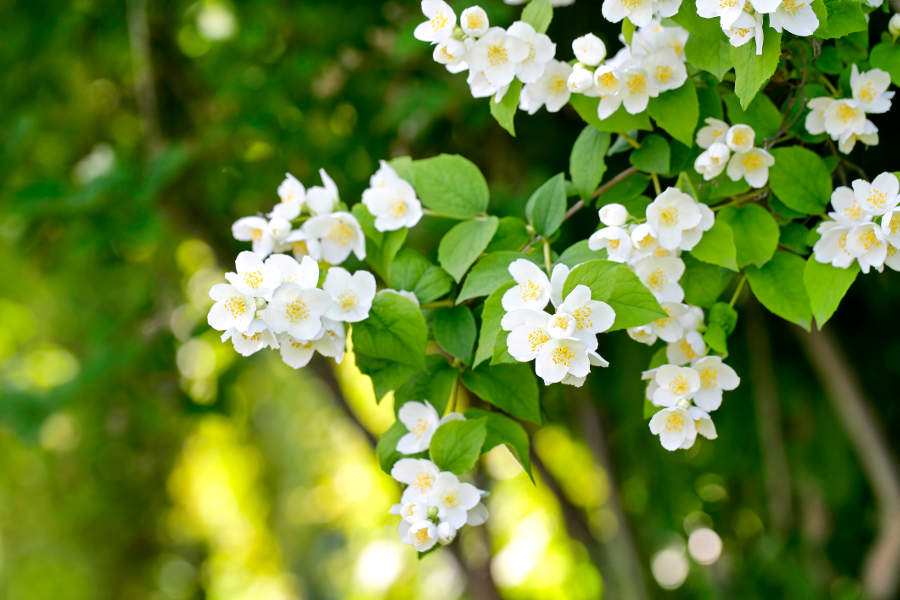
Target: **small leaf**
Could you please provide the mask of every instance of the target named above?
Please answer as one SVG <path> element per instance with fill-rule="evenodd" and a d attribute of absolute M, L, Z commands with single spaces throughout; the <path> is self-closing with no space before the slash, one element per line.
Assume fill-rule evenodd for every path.
<path fill-rule="evenodd" d="M 867 29 L 868 25 L 861 3 L 851 0 L 824 0 L 828 15 L 826 23 L 821 24 L 814 34 L 815 36 L 823 39 L 842 38 L 849 34 Z"/>
<path fill-rule="evenodd" d="M 670 159 L 670 149 L 669 145 L 663 137 L 655 135 L 649 135 L 643 140 L 641 148 L 635 149 L 631 154 L 629 158 L 631 164 L 643 172 L 652 173 L 665 173 L 669 171 Z"/>
<path fill-rule="evenodd" d="M 571 269 L 582 263 L 594 260 L 607 260 L 607 253 L 605 247 L 597 251 L 589 249 L 589 240 L 582 240 L 567 248 L 557 259 L 554 264 L 565 264 Z"/>
<path fill-rule="evenodd" d="M 531 0 L 522 12 L 521 20 L 531 25 L 539 33 L 546 33 L 547 30 L 552 20 L 553 14 L 553 10 L 549 0 Z"/>
<path fill-rule="evenodd" d="M 707 71 L 721 81 L 726 73 L 733 68 L 730 56 L 731 45 L 723 39 L 712 40 L 696 35 L 690 35 L 684 50 L 687 62 L 700 69 Z"/>
<path fill-rule="evenodd" d="M 443 269 L 435 265 L 430 265 L 412 290 L 421 303 L 425 303 L 433 301 L 447 294 L 451 290 L 453 283 L 452 277 Z"/>
<path fill-rule="evenodd" d="M 603 177 L 606 171 L 605 157 L 610 145 L 611 135 L 607 132 L 602 132 L 589 125 L 584 128 L 573 146 L 570 158 L 570 173 L 572 180 L 582 199 L 586 201 L 590 199 Z"/>
<path fill-rule="evenodd" d="M 402 436 L 408 433 L 406 427 L 398 420 L 393 423 L 391 427 L 382 434 L 377 443 L 376 448 L 376 454 L 378 458 L 381 469 L 389 475 L 395 463 L 402 458 L 409 458 L 396 450 L 397 444 Z"/>
<path fill-rule="evenodd" d="M 597 112 L 600 100 L 596 97 L 589 97 L 582 94 L 572 94 L 570 98 L 569 103 L 586 123 L 601 131 L 614 132 L 625 132 L 635 130 L 653 131 L 647 111 L 635 115 L 628 114 L 623 105 L 614 113 L 604 120 L 600 120 Z"/>
<path fill-rule="evenodd" d="M 447 422 L 440 426 L 435 432 L 430 445 L 430 451 L 433 461 L 441 471 L 448 471 L 458 475 L 463 475 L 473 468 L 479 457 L 487 434 L 487 419 L 475 419 L 473 420 L 456 420 Z"/>
<path fill-rule="evenodd" d="M 746 109 L 761 88 L 775 72 L 781 55 L 781 40 L 782 34 L 768 27 L 765 32 L 763 51 L 761 55 L 756 55 L 756 46 L 753 42 L 744 44 L 743 46 L 731 48 L 731 58 L 735 71 L 735 93 L 739 97 L 742 107 Z"/>
<path fill-rule="evenodd" d="M 664 130 L 675 139 L 689 146 L 693 146 L 694 134 L 700 114 L 698 96 L 692 81 L 688 79 L 683 85 L 678 88 L 664 92 L 655 98 L 651 98 L 649 102 L 649 112 L 659 127 Z M 668 172 L 668 162 L 665 171 Z"/>
<path fill-rule="evenodd" d="M 888 43 L 879 43 L 872 48 L 870 56 L 870 63 L 872 67 L 881 69 L 889 73 L 891 78 L 892 83 L 896 86 L 900 86 L 900 47 L 894 46 Z"/>
<path fill-rule="evenodd" d="M 690 252 L 691 256 L 703 262 L 727 268 L 733 271 L 738 271 L 736 247 L 733 231 L 727 221 L 717 218 L 712 228 L 704 233 L 700 241 Z"/>
<path fill-rule="evenodd" d="M 685 293 L 684 302 L 695 306 L 708 307 L 717 300 L 722 290 L 722 271 L 720 266 L 699 261 L 690 254 L 684 253 L 681 257 L 685 265 L 685 272 L 679 282 Z"/>
<path fill-rule="evenodd" d="M 426 370 L 420 370 L 409 376 L 402 385 L 396 387 L 394 394 L 394 409 L 395 415 L 406 402 L 428 400 L 440 415 L 445 413 L 459 374 L 458 369 L 451 366 L 445 357 L 437 355 L 430 355 L 426 357 Z"/>
<path fill-rule="evenodd" d="M 517 364 L 483 365 L 473 370 L 463 371 L 462 380 L 466 387 L 474 394 L 512 416 L 539 424 L 542 423 L 537 379 L 530 364 L 516 363 Z"/>
<path fill-rule="evenodd" d="M 475 368 L 482 362 L 493 357 L 494 349 L 500 329 L 500 324 L 503 316 L 506 312 L 502 307 L 502 295 L 513 286 L 513 281 L 499 286 L 485 301 L 481 317 L 482 322 L 475 357 L 471 366 Z"/>
<path fill-rule="evenodd" d="M 428 259 L 412 249 L 404 248 L 397 256 L 391 266 L 389 281 L 391 287 L 397 290 L 413 291 L 421 303 L 430 302 L 448 293 L 452 286 L 452 278 L 441 268 L 432 264 Z"/>
<path fill-rule="evenodd" d="M 738 314 L 733 307 L 724 303 L 715 303 L 709 311 L 709 316 L 707 322 L 707 330 L 703 336 L 708 346 L 725 357 L 728 353 L 727 344 L 727 339 L 735 329 L 738 318 Z"/>
<path fill-rule="evenodd" d="M 502 128 L 506 131 L 515 138 L 514 117 L 519 103 L 519 99 L 522 88 L 522 82 L 515 78 L 499 103 L 492 97 L 489 102 L 491 114 Z"/>
<path fill-rule="evenodd" d="M 761 205 L 749 204 L 739 208 L 729 207 L 720 211 L 717 216 L 717 222 L 720 220 L 729 224 L 732 228 L 738 267 L 743 268 L 751 263 L 761 267 L 770 259 L 777 248 L 780 235 L 780 230 L 774 218 Z"/>
<path fill-rule="evenodd" d="M 417 195 L 425 206 L 434 211 L 451 218 L 466 219 L 480 215 L 487 209 L 489 200 L 489 191 L 487 183 L 479 169 L 472 162 L 460 156 L 443 154 L 437 157 L 413 161 L 411 167 L 415 180 Z"/>
<path fill-rule="evenodd" d="M 733 93 L 723 94 L 723 100 L 727 108 L 729 121 L 733 124 L 746 124 L 753 128 L 756 134 L 756 144 L 761 146 L 764 139 L 776 135 L 781 125 L 783 116 L 767 94 L 761 94 L 755 97 L 751 103 L 744 109 L 739 98 Z"/>
<path fill-rule="evenodd" d="M 471 298 L 489 295 L 500 286 L 508 282 L 512 282 L 513 278 L 508 269 L 510 264 L 516 260 L 523 259 L 534 260 L 534 257 L 525 255 L 519 252 L 503 251 L 486 255 L 476 263 L 467 276 L 456 302 L 460 303 Z"/>
<path fill-rule="evenodd" d="M 528 435 L 519 423 L 500 413 L 473 408 L 466 411 L 465 415 L 467 419 L 486 419 L 487 434 L 482 449 L 483 454 L 504 443 L 529 476 L 533 480 L 530 461 L 530 445 Z"/>
<path fill-rule="evenodd" d="M 456 306 L 439 310 L 435 316 L 433 328 L 436 341 L 444 350 L 464 363 L 469 363 L 474 345 L 476 334 L 476 326 L 474 317 L 468 307 L 462 306 Z"/>
<path fill-rule="evenodd" d="M 794 146 L 772 149 L 775 163 L 769 170 L 769 181 L 772 191 L 778 199 L 791 209 L 807 214 L 821 214 L 829 202 L 832 191 L 831 177 L 827 166 L 817 154 L 805 148 Z"/>
<path fill-rule="evenodd" d="M 525 208 L 526 217 L 540 236 L 549 237 L 561 226 L 566 209 L 565 177 L 563 173 L 559 173 L 546 182 L 533 193 L 527 202 Z"/>
<path fill-rule="evenodd" d="M 633 35 L 636 29 L 636 28 L 629 18 L 625 17 L 622 21 L 622 35 L 624 39 L 626 45 L 630 47 L 632 44 Z"/>
<path fill-rule="evenodd" d="M 508 216 L 500 219 L 497 230 L 488 246 L 484 251 L 488 254 L 505 250 L 518 252 L 528 244 L 530 237 L 527 231 L 527 225 L 525 221 L 518 217 Z"/>
<path fill-rule="evenodd" d="M 610 331 L 644 325 L 667 316 L 651 293 L 628 267 L 622 264 L 609 261 L 594 260 L 583 264 L 572 270 L 564 285 L 563 297 L 565 298 L 577 285 L 585 285 L 590 288 L 594 300 L 606 302 L 615 311 L 616 317 Z"/>
<path fill-rule="evenodd" d="M 425 352 L 427 340 L 427 327 L 419 307 L 412 300 L 393 293 L 376 294 L 368 318 L 352 325 L 352 339 L 355 351 L 376 358 L 386 359 L 421 368 L 425 367 Z"/>
<path fill-rule="evenodd" d="M 462 222 L 456 225 L 444 235 L 439 245 L 438 252 L 438 262 L 458 283 L 474 261 L 482 254 L 498 228 L 499 218 L 491 216 L 483 220 L 471 220 Z"/>
<path fill-rule="evenodd" d="M 415 367 L 388 359 L 371 357 L 358 351 L 354 353 L 356 367 L 372 381 L 374 394 L 377 402 L 381 401 L 386 394 L 396 389 L 409 379 L 416 371 Z"/>
<path fill-rule="evenodd" d="M 757 298 L 769 311 L 786 320 L 794 323 L 809 331 L 812 315 L 810 301 L 803 281 L 806 263 L 801 257 L 785 251 L 777 251 L 769 262 L 761 268 L 753 266 L 748 267 L 746 272 L 751 289 Z"/>
<path fill-rule="evenodd" d="M 827 264 L 822 264 L 815 260 L 814 256 L 810 256 L 807 261 L 803 276 L 805 287 L 810 300 L 812 312 L 815 317 L 817 328 L 821 329 L 838 308 L 839 304 L 855 280 L 860 268 L 855 260 L 848 269 L 843 269 Z"/>

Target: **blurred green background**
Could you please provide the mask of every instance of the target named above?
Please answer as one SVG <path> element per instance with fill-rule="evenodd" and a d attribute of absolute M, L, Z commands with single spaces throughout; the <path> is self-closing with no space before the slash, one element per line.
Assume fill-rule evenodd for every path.
<path fill-rule="evenodd" d="M 880 472 L 859 459 L 845 427 L 794 330 L 744 299 L 730 360 L 744 381 L 715 415 L 720 438 L 679 453 L 664 452 L 642 418 L 642 371 L 654 351 L 619 332 L 602 338 L 600 352 L 613 363 L 580 390 L 548 389 L 544 409 L 554 423 L 536 432 L 533 444 L 544 469 L 535 487 L 502 448 L 485 457 L 479 483 L 492 489 L 488 526 L 468 529 L 457 544 L 418 561 L 413 550 L 400 544 L 388 507 L 400 497 L 398 486 L 378 469 L 370 441 L 393 421 L 389 399 L 377 408 L 368 382 L 347 359 L 337 371 L 322 362 L 295 373 L 268 351 L 243 360 L 206 325 L 208 293 L 243 247 L 229 236 L 233 220 L 269 208 L 286 170 L 312 186 L 324 166 L 348 203 L 355 203 L 381 158 L 459 153 L 475 161 L 489 178 L 493 213 L 521 215 L 527 196 L 550 175 L 567 169 L 569 150 L 583 124 L 572 111 L 517 118 L 518 138 L 511 138 L 491 120 L 486 100 L 471 100 L 464 80 L 431 62 L 431 49 L 411 36 L 421 14 L 414 0 L 199 2 L 176 0 L 1 0 L 2 76 L 0 102 L 0 597 L 10 600 L 246 600 L 420 598 L 859 598 L 865 557 L 890 509 L 893 462 Z M 861 277 L 831 324 L 836 343 L 812 337 L 812 347 L 837 347 L 848 357 L 830 371 L 858 376 L 877 423 L 862 435 L 879 441 L 878 427 L 892 433 L 875 456 L 896 456 L 900 343 L 896 325 L 900 278 L 889 272 Z M 616 51 L 617 28 L 601 20 L 599 0 L 580 0 L 557 11 L 549 33 L 558 43 L 558 59 L 571 59 L 570 40 L 592 29 Z M 702 526 L 713 529 L 723 542 L 721 557 L 703 566 L 687 550 L 688 535 Z M 410 245 L 434 254 L 436 233 L 450 224 L 426 218 L 410 235 Z M 588 213 L 571 223 L 558 247 L 590 235 L 597 221 Z M 509 25 L 519 9 L 484 0 L 493 24 Z M 853 159 L 877 173 L 890 156 L 871 152 Z M 856 407 L 861 399 L 835 392 L 831 400 Z M 610 159 L 610 176 L 626 167 L 623 155 Z M 881 121 L 883 142 L 891 143 L 887 118 Z"/>

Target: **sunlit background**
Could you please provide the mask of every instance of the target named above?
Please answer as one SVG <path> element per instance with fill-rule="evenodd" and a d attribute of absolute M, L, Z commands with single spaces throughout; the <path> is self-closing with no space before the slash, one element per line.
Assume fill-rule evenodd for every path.
<path fill-rule="evenodd" d="M 518 118 L 515 140 L 492 123 L 486 101 L 472 100 L 464 81 L 431 62 L 431 49 L 411 36 L 420 14 L 414 0 L 227 2 L 167 0 L 1 0 L 3 77 L 0 100 L 0 597 L 10 600 L 168 600 L 439 599 L 822 598 L 859 599 L 864 559 L 882 522 L 873 489 L 884 483 L 862 463 L 793 330 L 744 301 L 730 359 L 744 381 L 715 415 L 720 439 L 672 455 L 662 449 L 643 419 L 641 374 L 653 352 L 620 332 L 601 339 L 601 351 L 614 365 L 577 392 L 550 389 L 542 400 L 550 425 L 530 431 L 539 465 L 535 486 L 504 447 L 493 450 L 481 463 L 476 483 L 490 489 L 488 525 L 466 529 L 456 544 L 423 558 L 398 541 L 396 518 L 387 514 L 401 490 L 378 466 L 371 442 L 394 421 L 391 398 L 376 405 L 370 382 L 355 369 L 351 354 L 338 369 L 323 361 L 294 372 L 268 351 L 243 360 L 206 325 L 209 295 L 242 246 L 229 237 L 233 220 L 269 208 L 286 170 L 312 186 L 324 166 L 348 203 L 356 203 L 379 159 L 408 154 L 420 159 L 443 151 L 465 154 L 483 168 L 491 185 L 493 213 L 521 215 L 528 194 L 553 173 L 566 170 L 571 145 L 583 125 L 572 111 Z M 849 372 L 859 376 L 880 428 L 899 429 L 900 340 L 895 327 L 900 277 L 868 275 L 849 295 L 832 325 Z M 562 60 L 571 58 L 569 41 L 591 29 L 617 50 L 617 30 L 599 17 L 600 0 L 581 0 L 558 10 L 550 31 Z M 425 218 L 408 243 L 434 255 L 436 238 L 449 224 Z M 520 9 L 483 0 L 493 24 L 510 24 Z M 597 222 L 588 215 L 564 234 L 559 247 L 590 234 Z M 854 160 L 877 174 L 891 157 L 858 151 Z M 620 155 L 610 159 L 610 175 L 627 165 Z"/>

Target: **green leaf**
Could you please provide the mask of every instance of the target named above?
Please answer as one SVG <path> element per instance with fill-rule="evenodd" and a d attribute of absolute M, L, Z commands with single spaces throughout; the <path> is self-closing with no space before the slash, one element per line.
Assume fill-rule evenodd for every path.
<path fill-rule="evenodd" d="M 694 134 L 700 114 L 699 109 L 699 102 L 696 89 L 689 78 L 681 87 L 667 91 L 649 101 L 649 111 L 659 127 L 668 133 L 675 139 L 690 147 L 694 142 Z"/>
<path fill-rule="evenodd" d="M 528 244 L 530 237 L 527 231 L 527 227 L 526 222 L 518 217 L 508 216 L 500 219 L 497 230 L 488 246 L 485 250 L 486 253 L 491 253 L 506 250 L 518 252 Z"/>
<path fill-rule="evenodd" d="M 563 293 L 564 298 L 578 285 L 587 285 L 591 290 L 593 300 L 606 302 L 616 313 L 615 321 L 610 330 L 615 330 L 640 326 L 667 316 L 652 294 L 626 265 L 609 261 L 595 260 L 584 263 L 572 270 L 565 283 Z"/>
<path fill-rule="evenodd" d="M 821 214 L 829 202 L 832 191 L 831 177 L 827 166 L 817 154 L 805 148 L 793 146 L 773 149 L 771 153 L 775 158 L 775 164 L 769 169 L 769 181 L 772 191 L 778 199 L 790 208 L 805 214 Z"/>
<path fill-rule="evenodd" d="M 829 264 L 823 264 L 816 261 L 814 256 L 810 256 L 804 270 L 803 279 L 817 326 L 820 330 L 836 311 L 840 302 L 855 280 L 859 270 L 858 262 L 854 261 L 848 269 L 837 268 Z"/>
<path fill-rule="evenodd" d="M 435 432 L 430 445 L 430 450 L 433 461 L 441 471 L 448 471 L 458 475 L 463 475 L 472 469 L 479 458 L 487 433 L 487 419 L 475 419 L 473 420 L 456 420 L 447 422 L 440 426 Z"/>
<path fill-rule="evenodd" d="M 374 222 L 375 218 L 370 213 L 365 205 L 361 203 L 357 203 L 350 208 L 351 212 L 360 224 L 360 226 L 367 240 L 371 240 L 379 248 L 383 241 L 384 233 L 376 230 L 374 226 Z"/>
<path fill-rule="evenodd" d="M 527 202 L 525 208 L 526 217 L 540 236 L 550 237 L 561 225 L 566 209 L 565 177 L 563 173 L 559 173 L 546 182 L 533 193 Z"/>
<path fill-rule="evenodd" d="M 368 318 L 352 325 L 352 340 L 355 351 L 376 358 L 382 358 L 421 368 L 425 367 L 425 352 L 427 340 L 427 327 L 419 307 L 412 300 L 393 293 L 376 294 Z"/>
<path fill-rule="evenodd" d="M 698 191 L 687 172 L 683 171 L 679 173 L 676 183 L 677 189 L 691 196 L 695 200 L 699 200 L 699 196 Z"/>
<path fill-rule="evenodd" d="M 542 423 L 537 379 L 530 364 L 524 363 L 515 364 L 483 365 L 473 370 L 463 371 L 462 380 L 466 387 L 475 395 L 515 417 L 539 424 Z"/>
<path fill-rule="evenodd" d="M 573 146 L 570 158 L 570 173 L 573 183 L 578 191 L 581 198 L 586 201 L 590 199 L 603 177 L 606 171 L 605 157 L 610 145 L 611 137 L 608 132 L 602 132 L 589 125 L 584 128 Z"/>
<path fill-rule="evenodd" d="M 553 16 L 553 10 L 549 0 L 531 0 L 522 12 L 521 20 L 531 25 L 539 33 L 546 33 Z"/>
<path fill-rule="evenodd" d="M 421 278 L 412 290 L 418 299 L 423 304 L 437 299 L 447 294 L 451 290 L 453 283 L 452 277 L 443 269 L 435 265 L 430 265 Z"/>
<path fill-rule="evenodd" d="M 789 222 L 782 226 L 779 241 L 780 245 L 799 254 L 806 255 L 809 251 L 806 241 L 810 230 L 799 223 L 793 222 Z"/>
<path fill-rule="evenodd" d="M 652 126 L 647 112 L 643 112 L 636 115 L 629 114 L 623 106 L 606 119 L 600 120 L 597 113 L 600 100 L 598 97 L 589 97 L 582 94 L 572 94 L 569 102 L 585 122 L 601 131 L 614 132 L 625 132 L 635 130 L 641 130 L 652 131 Z"/>
<path fill-rule="evenodd" d="M 472 264 L 482 253 L 492 238 L 498 227 L 499 219 L 493 216 L 483 220 L 471 220 L 462 222 L 456 225 L 444 235 L 439 245 L 438 252 L 438 260 L 441 265 L 458 283 Z"/>
<path fill-rule="evenodd" d="M 720 39 L 712 40 L 696 35 L 691 35 L 686 43 L 684 51 L 687 62 L 702 70 L 709 72 L 721 81 L 726 73 L 733 68 L 730 56 L 731 45 L 726 41 Z"/>
<path fill-rule="evenodd" d="M 426 207 L 449 218 L 466 219 L 480 215 L 487 209 L 489 200 L 489 191 L 487 183 L 479 169 L 472 162 L 460 156 L 443 154 L 439 156 L 412 162 L 412 170 L 415 180 L 416 191 L 419 198 Z"/>
<path fill-rule="evenodd" d="M 636 28 L 629 18 L 625 17 L 622 21 L 622 35 L 624 39 L 626 45 L 630 47 L 632 43 L 633 35 L 636 29 Z"/>
<path fill-rule="evenodd" d="M 380 247 L 376 246 L 372 240 L 367 240 L 367 248 L 366 261 L 378 274 L 383 280 L 389 280 L 390 273 L 389 273 L 392 262 L 405 241 L 408 233 L 408 229 L 404 228 L 398 230 L 385 232 L 382 243 Z"/>
<path fill-rule="evenodd" d="M 692 2 L 683 2 L 677 14 L 671 17 L 672 20 L 683 27 L 693 35 L 696 35 L 711 40 L 723 40 L 727 42 L 727 39 L 724 34 L 716 19 L 706 19 L 699 16 L 696 11 L 696 4 Z"/>
<path fill-rule="evenodd" d="M 706 87 L 698 87 L 697 92 L 701 115 L 705 118 L 711 117 L 723 120 L 724 116 L 721 99 L 717 91 L 717 82 L 713 76 L 709 75 L 702 78 L 707 85 Z"/>
<path fill-rule="evenodd" d="M 503 294 L 515 285 L 513 281 L 500 286 L 485 300 L 481 317 L 481 326 L 476 353 L 471 368 L 477 367 L 483 361 L 493 357 L 494 349 L 500 329 L 500 324 L 503 316 L 506 312 L 502 307 L 501 303 Z"/>
<path fill-rule="evenodd" d="M 449 274 L 412 249 L 406 248 L 401 251 L 391 265 L 390 276 L 388 280 L 392 288 L 414 292 L 421 303 L 430 302 L 448 293 L 451 289 L 453 281 Z"/>
<path fill-rule="evenodd" d="M 814 34 L 815 36 L 823 39 L 840 38 L 852 33 L 865 30 L 868 26 L 861 4 L 853 0 L 824 0 L 828 15 L 826 23 L 820 25 Z"/>
<path fill-rule="evenodd" d="M 393 423 L 391 427 L 382 434 L 377 443 L 376 448 L 376 454 L 378 458 L 381 469 L 390 476 L 392 468 L 397 461 L 408 456 L 400 453 L 396 450 L 397 443 L 408 431 L 404 425 L 398 420 Z"/>
<path fill-rule="evenodd" d="M 567 248 L 557 259 L 554 264 L 565 264 L 571 269 L 582 263 L 592 260 L 607 260 L 607 253 L 605 248 L 598 251 L 590 250 L 588 240 L 582 240 Z"/>
<path fill-rule="evenodd" d="M 491 114 L 502 128 L 506 131 L 515 138 L 514 117 L 519 103 L 519 99 L 522 88 L 522 82 L 515 78 L 499 103 L 492 97 L 489 102 Z"/>
<path fill-rule="evenodd" d="M 872 48 L 870 56 L 870 64 L 872 67 L 879 68 L 889 73 L 891 78 L 892 83 L 896 86 L 900 86 L 900 48 L 887 43 L 880 43 Z"/>
<path fill-rule="evenodd" d="M 444 350 L 464 363 L 469 363 L 471 358 L 476 336 L 476 325 L 474 317 L 467 306 L 456 306 L 439 310 L 435 316 L 433 327 L 435 339 Z"/>
<path fill-rule="evenodd" d="M 638 173 L 633 173 L 599 196 L 597 200 L 597 208 L 601 207 L 607 204 L 615 203 L 619 203 L 627 206 L 629 202 L 639 197 L 646 190 L 650 183 L 650 178 L 644 174 Z"/>
<path fill-rule="evenodd" d="M 727 339 L 735 329 L 738 318 L 738 314 L 732 306 L 721 302 L 713 305 L 710 310 L 707 322 L 707 329 L 703 336 L 708 346 L 715 351 L 726 357 L 728 353 L 727 344 Z"/>
<path fill-rule="evenodd" d="M 727 108 L 729 120 L 733 124 L 746 124 L 753 128 L 756 134 L 756 142 L 760 147 L 764 139 L 775 135 L 780 128 L 783 118 L 781 112 L 767 95 L 763 94 L 756 96 L 746 109 L 742 107 L 740 99 L 734 94 L 728 93 L 723 95 L 723 100 Z"/>
<path fill-rule="evenodd" d="M 707 308 L 718 299 L 722 289 L 722 272 L 720 266 L 699 261 L 688 253 L 684 253 L 681 257 L 685 265 L 685 272 L 679 282 L 685 293 L 684 303 Z"/>
<path fill-rule="evenodd" d="M 388 164 L 397 172 L 398 176 L 405 180 L 412 185 L 415 186 L 415 181 L 412 169 L 412 159 L 408 156 L 400 156 L 387 161 Z"/>
<path fill-rule="evenodd" d="M 371 357 L 356 350 L 354 354 L 357 368 L 371 379 L 376 400 L 379 403 L 388 392 L 396 389 L 409 379 L 416 371 L 416 367 L 386 359 Z"/>
<path fill-rule="evenodd" d="M 508 331 L 499 330 L 496 335 L 490 366 L 501 364 L 517 364 L 518 362 L 509 354 L 507 345 Z"/>
<path fill-rule="evenodd" d="M 735 70 L 735 93 L 739 97 L 742 107 L 746 109 L 761 88 L 775 72 L 781 55 L 781 40 L 782 34 L 768 27 L 765 32 L 763 51 L 761 55 L 756 55 L 756 47 L 754 42 L 745 43 L 742 47 L 731 47 L 731 60 Z"/>
<path fill-rule="evenodd" d="M 426 359 L 427 370 L 420 370 L 408 377 L 404 383 L 396 388 L 394 394 L 394 412 L 397 413 L 402 405 L 410 401 L 419 401 L 428 400 L 441 416 L 445 413 L 459 374 L 458 369 L 451 366 L 445 357 L 436 355 L 429 355 Z"/>
<path fill-rule="evenodd" d="M 533 260 L 533 258 L 519 252 L 503 251 L 486 255 L 476 263 L 466 278 L 461 291 L 456 300 L 457 304 L 471 298 L 489 295 L 500 286 L 514 280 L 507 269 L 511 263 L 519 259 L 526 259 Z"/>
<path fill-rule="evenodd" d="M 643 172 L 652 173 L 666 173 L 669 171 L 670 157 L 670 148 L 668 142 L 662 137 L 658 135 L 650 134 L 643 140 L 641 148 L 635 149 L 631 154 L 629 158 L 631 164 Z"/>
<path fill-rule="evenodd" d="M 817 30 L 813 35 L 818 36 L 818 31 L 827 31 L 828 27 L 828 12 L 824 0 L 818 0 L 810 3 L 810 6 L 818 19 L 819 23 Z M 822 48 L 823 52 L 821 52 L 819 58 L 816 62 L 816 66 L 822 69 L 820 64 L 825 53 L 825 48 Z"/>
<path fill-rule="evenodd" d="M 717 222 L 721 220 L 729 224 L 732 229 L 736 251 L 737 263 L 741 269 L 752 263 L 759 267 L 768 262 L 777 248 L 780 235 L 780 230 L 772 215 L 759 205 L 749 204 L 740 208 L 728 207 L 719 212 L 717 216 Z"/>
<path fill-rule="evenodd" d="M 708 200 L 710 204 L 715 204 L 717 200 L 740 194 L 750 190 L 750 186 L 743 178 L 735 182 L 725 177 L 717 181 L 717 185 L 710 188 L 710 195 Z"/>
<path fill-rule="evenodd" d="M 724 267 L 733 271 L 738 271 L 736 244 L 732 227 L 724 220 L 717 217 L 713 227 L 704 233 L 700 241 L 690 252 L 691 256 L 703 262 Z"/>
<path fill-rule="evenodd" d="M 522 466 L 533 482 L 530 460 L 530 445 L 528 435 L 519 423 L 500 413 L 473 408 L 465 412 L 466 419 L 486 419 L 487 434 L 482 449 L 482 453 L 486 453 L 495 447 L 501 445 L 505 445 Z"/>
<path fill-rule="evenodd" d="M 809 331 L 812 317 L 810 301 L 803 281 L 806 264 L 801 257 L 785 251 L 777 251 L 769 262 L 761 268 L 750 266 L 746 271 L 749 284 L 756 297 L 769 311 L 786 320 L 794 323 Z"/>

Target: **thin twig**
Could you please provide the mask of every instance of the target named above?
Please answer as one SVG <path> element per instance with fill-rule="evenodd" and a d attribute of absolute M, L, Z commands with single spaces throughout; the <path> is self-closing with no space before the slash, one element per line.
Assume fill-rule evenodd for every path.
<path fill-rule="evenodd" d="M 593 200 L 613 187 L 637 171 L 637 167 L 629 167 L 609 180 L 609 181 L 598 187 L 592 195 L 590 200 Z M 585 206 L 584 200 L 579 200 L 566 212 L 563 218 L 564 222 Z"/>

